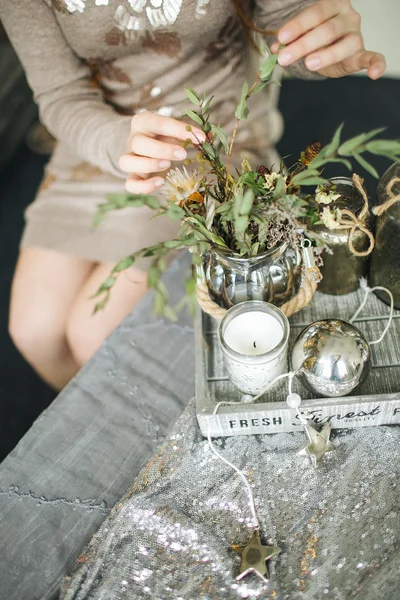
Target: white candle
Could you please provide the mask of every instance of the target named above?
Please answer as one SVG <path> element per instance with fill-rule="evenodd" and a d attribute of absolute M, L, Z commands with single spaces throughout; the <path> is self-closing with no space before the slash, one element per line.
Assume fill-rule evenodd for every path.
<path fill-rule="evenodd" d="M 225 343 L 234 351 L 247 356 L 264 354 L 275 348 L 281 341 L 284 335 L 282 326 L 278 320 L 273 316 L 264 312 L 258 311 L 253 311 L 240 314 L 229 322 L 225 329 L 224 334 Z"/>
<path fill-rule="evenodd" d="M 275 378 L 287 371 L 287 352 L 289 332 L 289 324 L 287 318 L 277 307 L 262 301 L 247 301 L 234 306 L 228 310 L 220 324 L 218 332 L 228 373 L 232 382 L 238 389 L 246 394 L 255 395 L 261 394 Z"/>

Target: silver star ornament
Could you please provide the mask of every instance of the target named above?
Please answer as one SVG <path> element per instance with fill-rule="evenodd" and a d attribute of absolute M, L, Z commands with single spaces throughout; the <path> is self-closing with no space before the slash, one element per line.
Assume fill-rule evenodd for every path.
<path fill-rule="evenodd" d="M 236 552 L 241 555 L 241 560 L 240 573 L 236 578 L 237 582 L 250 573 L 253 572 L 266 582 L 269 582 L 269 575 L 266 560 L 267 560 L 280 553 L 280 548 L 275 546 L 265 546 L 261 543 L 259 530 L 255 529 L 250 540 L 246 546 L 232 546 L 232 549 Z"/>
<path fill-rule="evenodd" d="M 309 420 L 302 423 L 308 439 L 310 443 L 306 447 L 299 451 L 298 455 L 306 455 L 310 456 L 313 466 L 317 467 L 325 453 L 333 450 L 336 448 L 329 439 L 331 431 L 330 423 L 325 423 L 319 431 L 313 426 Z"/>

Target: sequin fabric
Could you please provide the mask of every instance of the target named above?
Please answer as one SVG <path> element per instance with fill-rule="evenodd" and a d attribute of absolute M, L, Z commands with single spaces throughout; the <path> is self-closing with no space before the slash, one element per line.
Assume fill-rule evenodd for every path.
<path fill-rule="evenodd" d="M 76 571 L 66 579 L 61 594 L 61 600 L 101 599 L 116 600 L 144 598 L 186 600 L 255 598 L 289 600 L 395 599 L 397 595 L 399 559 L 396 553 L 399 544 L 398 491 L 400 429 L 395 427 L 373 427 L 335 432 L 333 439 L 337 449 L 328 455 L 319 469 L 311 468 L 308 458 L 296 455 L 306 440 L 301 433 L 234 437 L 215 440 L 217 449 L 246 473 L 251 484 L 261 525 L 262 542 L 281 546 L 282 553 L 269 562 L 270 582 L 265 584 L 253 574 L 236 583 L 235 576 L 239 573 L 240 557 L 231 549 L 231 545 L 246 545 L 252 534 L 248 501 L 243 484 L 230 468 L 214 456 L 199 431 L 192 402 L 176 424 L 174 430 L 143 470 L 128 493 L 117 505 L 77 561 Z"/>

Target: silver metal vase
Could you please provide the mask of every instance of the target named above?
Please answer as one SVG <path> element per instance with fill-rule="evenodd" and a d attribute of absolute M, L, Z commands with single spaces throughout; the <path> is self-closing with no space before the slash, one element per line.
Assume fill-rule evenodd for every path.
<path fill-rule="evenodd" d="M 210 295 L 215 302 L 226 309 L 238 303 L 250 300 L 263 300 L 279 307 L 296 294 L 300 286 L 302 257 L 300 250 L 285 243 L 258 256 L 249 258 L 240 258 L 220 252 L 210 251 L 204 254 L 203 269 Z"/>

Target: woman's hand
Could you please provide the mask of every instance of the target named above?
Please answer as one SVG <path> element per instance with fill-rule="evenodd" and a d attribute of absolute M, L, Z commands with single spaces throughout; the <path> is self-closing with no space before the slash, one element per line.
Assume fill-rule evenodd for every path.
<path fill-rule="evenodd" d="M 286 66 L 305 57 L 305 65 L 311 71 L 315 71 L 326 77 L 336 78 L 367 69 L 370 79 L 377 79 L 383 74 L 386 68 L 385 56 L 376 52 L 366 51 L 360 28 L 361 17 L 353 8 L 349 0 L 317 0 L 314 5 L 307 8 L 283 26 L 278 33 L 279 42 L 272 47 L 272 52 L 277 52 L 279 48 L 279 43 L 287 45 L 279 53 L 279 64 Z"/>
<path fill-rule="evenodd" d="M 192 126 L 189 132 L 186 124 L 173 118 L 166 117 L 150 112 L 142 112 L 133 117 L 131 123 L 131 132 L 128 145 L 129 152 L 121 156 L 119 162 L 119 167 L 129 174 L 125 186 L 128 192 L 139 194 L 150 194 L 163 185 L 164 179 L 158 174 L 168 169 L 173 161 L 183 161 L 187 155 L 186 151 L 178 141 L 190 140 L 194 145 L 205 140 L 205 134 L 199 129 Z"/>

